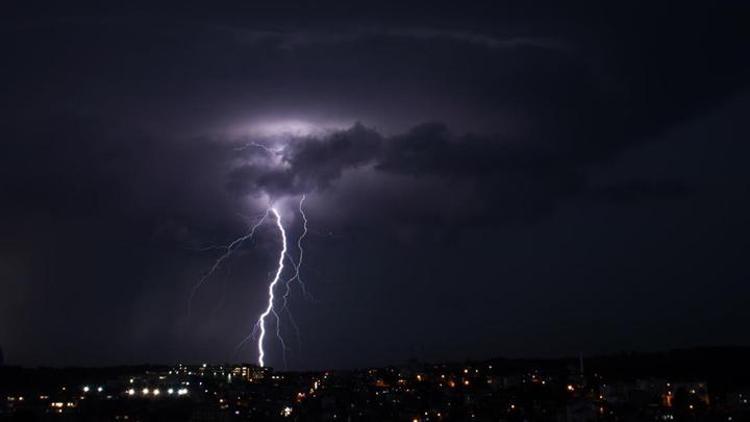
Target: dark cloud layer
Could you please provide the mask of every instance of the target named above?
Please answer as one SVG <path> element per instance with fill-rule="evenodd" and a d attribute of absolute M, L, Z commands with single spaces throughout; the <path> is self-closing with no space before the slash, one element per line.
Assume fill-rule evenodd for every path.
<path fill-rule="evenodd" d="M 330 134 L 323 138 L 310 137 L 306 138 L 292 138 L 285 140 L 291 145 L 280 153 L 284 167 L 253 161 L 233 169 L 230 174 L 229 189 L 240 195 L 267 193 L 273 196 L 295 195 L 329 187 L 332 182 L 340 178 L 344 170 L 372 163 L 379 154 L 382 141 L 381 135 L 358 124 L 349 129 Z M 275 155 L 266 151 L 261 148 L 261 155 Z M 257 156 L 258 149 L 250 153 Z"/>
<path fill-rule="evenodd" d="M 189 290 L 217 257 L 207 246 L 226 243 L 240 235 L 269 199 L 290 205 L 304 192 L 311 228 L 303 272 L 316 301 L 291 298 L 304 341 L 289 353 L 292 367 L 346 367 L 397 362 L 414 356 L 429 359 L 598 352 L 748 341 L 737 334 L 750 320 L 741 298 L 747 296 L 748 173 L 742 158 L 747 155 L 747 6 L 741 3 L 592 5 L 473 2 L 469 5 L 445 4 L 353 7 L 347 4 L 270 6 L 241 4 L 209 10 L 186 3 L 179 8 L 103 7 L 72 10 L 72 5 L 13 10 L 3 19 L 0 178 L 0 341 L 8 361 L 29 364 L 94 364 L 236 359 L 231 353 L 258 315 L 278 244 L 273 227 L 264 227 L 199 291 L 191 318 L 185 312 Z M 255 130 L 266 122 L 303 121 L 310 133 L 270 134 Z M 291 235 L 299 235 L 300 222 L 289 206 L 286 215 Z M 254 360 L 251 347 L 238 358 Z M 280 365 L 278 348 L 268 354 Z"/>

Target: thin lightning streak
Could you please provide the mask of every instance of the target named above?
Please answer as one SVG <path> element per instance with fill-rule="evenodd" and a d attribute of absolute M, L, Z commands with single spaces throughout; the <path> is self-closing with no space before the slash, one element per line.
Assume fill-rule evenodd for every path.
<path fill-rule="evenodd" d="M 254 147 L 262 149 L 270 155 L 277 155 L 281 152 L 281 148 L 274 149 L 259 143 L 255 142 L 251 142 L 247 144 L 236 148 L 233 150 L 240 152 L 245 150 L 251 147 Z"/>
<path fill-rule="evenodd" d="M 188 301 L 188 318 L 191 313 L 192 303 L 197 290 L 204 284 L 206 280 L 212 276 L 225 260 L 231 256 L 235 249 L 245 241 L 253 237 L 257 229 L 264 221 L 268 215 L 269 211 L 267 210 L 259 220 L 253 225 L 248 233 L 235 240 L 228 245 L 220 248 L 225 249 L 225 253 L 219 257 L 209 271 L 205 274 L 201 278 L 192 289 Z"/>
<path fill-rule="evenodd" d="M 285 369 L 288 369 L 286 354 L 287 348 L 286 343 L 281 334 L 280 327 L 281 329 L 281 320 L 279 315 L 274 308 L 272 312 L 276 320 L 275 328 L 276 336 L 279 341 L 281 345 L 282 355 L 282 359 Z"/>
<path fill-rule="evenodd" d="M 285 311 L 294 330 L 296 335 L 297 341 L 298 346 L 301 346 L 301 337 L 299 328 L 293 315 L 291 311 L 288 306 L 288 298 L 291 291 L 291 284 L 295 277 L 292 277 L 286 281 L 285 286 L 285 291 L 282 297 L 283 302 L 280 311 Z M 297 265 L 291 255 L 287 253 L 287 258 L 295 269 L 297 269 Z"/>
<path fill-rule="evenodd" d="M 286 232 L 281 221 L 281 216 L 275 208 L 270 208 L 269 210 L 274 216 L 276 220 L 277 226 L 281 234 L 282 242 L 282 249 L 279 256 L 278 267 L 277 271 L 273 280 L 270 284 L 268 290 L 269 298 L 267 308 L 259 317 L 258 322 L 260 333 L 258 340 L 258 362 L 260 367 L 264 367 L 265 365 L 264 359 L 265 353 L 263 345 L 266 332 L 265 327 L 265 318 L 273 311 L 274 293 L 274 289 L 280 278 L 284 269 L 284 262 L 287 249 L 287 243 Z M 277 319 L 278 324 L 278 316 L 276 313 Z"/>
<path fill-rule="evenodd" d="M 291 278 L 287 280 L 286 285 L 287 288 L 284 297 L 283 309 L 287 304 L 287 299 L 290 292 L 290 283 L 296 280 L 300 286 L 305 297 L 311 298 L 306 289 L 306 287 L 300 276 L 300 270 L 302 263 L 304 251 L 302 244 L 303 239 L 307 236 L 308 230 L 308 221 L 304 212 L 303 206 L 306 196 L 302 195 L 299 204 L 299 212 L 303 219 L 303 232 L 297 240 L 297 247 L 299 252 L 298 261 L 295 263 L 294 259 L 289 255 L 288 257 L 295 270 L 295 274 Z"/>
<path fill-rule="evenodd" d="M 197 252 L 205 252 L 215 250 L 226 250 L 227 246 L 225 245 L 208 245 L 208 246 L 197 248 L 186 248 L 189 250 Z"/>
<path fill-rule="evenodd" d="M 302 262 L 303 254 L 302 242 L 308 231 L 307 223 L 307 219 L 303 209 L 303 204 L 305 199 L 305 195 L 302 195 L 299 204 L 299 210 L 304 222 L 303 227 L 303 232 L 297 240 L 297 245 L 299 252 L 299 259 L 296 263 L 294 259 L 290 254 L 286 255 L 295 271 L 295 274 L 285 282 L 285 291 L 282 297 L 283 302 L 280 311 L 286 311 L 287 315 L 296 335 L 298 345 L 301 346 L 301 337 L 299 327 L 291 311 L 288 306 L 288 300 L 291 290 L 291 284 L 295 279 L 300 284 L 304 297 L 310 297 L 300 276 L 300 267 Z"/>
<path fill-rule="evenodd" d="M 298 346 L 301 347 L 301 336 L 299 327 L 289 308 L 287 307 L 286 309 L 287 315 L 292 326 L 295 332 Z"/>
<path fill-rule="evenodd" d="M 302 264 L 304 250 L 302 244 L 303 239 L 307 236 L 308 230 L 308 221 L 305 213 L 303 208 L 303 204 L 305 200 L 305 195 L 302 195 L 299 204 L 299 212 L 303 219 L 303 232 L 300 236 L 297 241 L 297 246 L 299 251 L 299 255 L 297 263 L 295 267 L 296 272 L 294 278 L 296 278 L 301 287 L 302 291 L 305 296 L 309 297 L 306 287 L 300 276 L 300 268 Z"/>

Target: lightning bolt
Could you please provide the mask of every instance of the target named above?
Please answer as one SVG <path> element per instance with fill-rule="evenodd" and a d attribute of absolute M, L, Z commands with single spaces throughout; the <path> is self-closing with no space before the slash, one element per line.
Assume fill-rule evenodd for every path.
<path fill-rule="evenodd" d="M 190 315 L 190 308 L 195 294 L 201 287 L 244 242 L 252 238 L 259 227 L 272 215 L 281 237 L 281 249 L 276 269 L 272 280 L 268 286 L 268 301 L 265 310 L 259 317 L 253 327 L 251 334 L 242 341 L 236 348 L 236 353 L 249 340 L 255 340 L 257 334 L 258 356 L 258 363 L 260 367 L 265 367 L 265 354 L 264 343 L 267 331 L 266 323 L 269 316 L 273 316 L 275 323 L 275 334 L 282 348 L 282 356 L 285 367 L 287 346 L 281 332 L 282 321 L 280 314 L 285 311 L 297 336 L 298 343 L 301 344 L 298 326 L 288 306 L 288 300 L 291 290 L 291 285 L 295 280 L 300 285 L 304 295 L 310 297 L 300 275 L 300 269 L 304 255 L 303 242 L 308 232 L 308 221 L 303 208 L 305 195 L 301 196 L 298 208 L 303 220 L 303 232 L 298 238 L 296 244 L 299 254 L 296 263 L 289 251 L 287 233 L 279 211 L 273 206 L 267 209 L 263 215 L 252 225 L 247 233 L 224 246 L 210 246 L 203 250 L 224 250 L 223 254 L 215 261 L 213 265 L 193 287 L 188 305 L 188 315 Z M 288 258 L 295 273 L 283 283 L 286 289 L 281 297 L 282 302 L 280 308 L 275 306 L 275 290 L 282 278 L 286 268 L 284 264 Z"/>
<path fill-rule="evenodd" d="M 280 279 L 284 269 L 284 263 L 287 250 L 287 241 L 286 232 L 282 223 L 280 213 L 274 208 L 270 208 L 270 212 L 274 215 L 279 230 L 281 235 L 282 243 L 282 249 L 279 256 L 278 267 L 274 278 L 269 285 L 268 292 L 268 304 L 266 309 L 260 316 L 258 320 L 258 325 L 260 332 L 258 340 L 258 361 L 260 368 L 265 366 L 264 358 L 265 354 L 264 347 L 264 340 L 266 332 L 265 323 L 265 319 L 273 312 L 277 320 L 277 334 L 278 332 L 279 318 L 273 307 L 274 301 L 274 290 L 276 285 Z"/>
<path fill-rule="evenodd" d="M 300 269 L 302 262 L 304 251 L 302 244 L 303 239 L 307 236 L 308 230 L 308 220 L 305 213 L 303 208 L 303 204 L 305 199 L 305 195 L 302 195 L 300 200 L 298 209 L 303 220 L 303 232 L 300 236 L 297 241 L 297 245 L 299 253 L 297 263 L 295 266 L 295 275 L 291 280 L 296 279 L 300 285 L 304 296 L 310 297 L 309 293 L 307 292 L 306 287 L 300 276 Z"/>
<path fill-rule="evenodd" d="M 305 199 L 305 195 L 302 195 L 298 208 L 303 220 L 303 233 L 297 238 L 298 257 L 296 263 L 291 255 L 287 256 L 295 271 L 294 275 L 286 281 L 286 290 L 283 299 L 284 299 L 283 303 L 282 310 L 286 309 L 288 296 L 291 290 L 291 283 L 296 280 L 298 283 L 305 297 L 310 297 L 306 289 L 306 287 L 300 276 L 300 270 L 302 263 L 304 252 L 302 245 L 302 243 L 308 232 L 308 221 L 304 212 L 303 205 Z"/>
<path fill-rule="evenodd" d="M 257 222 L 251 226 L 250 230 L 244 235 L 236 239 L 227 245 L 223 246 L 211 246 L 205 249 L 207 250 L 214 249 L 222 249 L 225 251 L 214 263 L 210 270 L 204 274 L 191 290 L 188 301 L 188 317 L 190 317 L 193 300 L 196 293 L 209 278 L 221 267 L 222 263 L 232 255 L 236 249 L 242 245 L 247 240 L 253 237 L 258 227 L 264 222 L 268 215 L 269 211 L 268 209 Z"/>
<path fill-rule="evenodd" d="M 308 221 L 303 206 L 306 196 L 302 195 L 298 207 L 301 216 L 303 220 L 303 232 L 298 238 L 296 243 L 299 253 L 297 261 L 288 253 L 287 238 L 281 221 L 278 212 L 274 214 L 276 218 L 277 224 L 282 235 L 283 245 L 276 276 L 269 287 L 269 303 L 265 313 L 260 316 L 250 336 L 245 341 L 254 337 L 259 330 L 261 334 L 258 339 L 259 357 L 259 364 L 262 368 L 264 364 L 263 340 L 265 336 L 265 318 L 270 314 L 274 315 L 275 321 L 276 335 L 282 347 L 282 357 L 285 368 L 287 365 L 286 352 L 288 349 L 286 344 L 280 331 L 281 322 L 280 313 L 286 311 L 290 323 L 296 334 L 298 344 L 301 344 L 301 338 L 299 328 L 293 315 L 288 306 L 288 300 L 291 290 L 291 285 L 295 280 L 300 284 L 303 294 L 309 297 L 305 285 L 302 280 L 300 274 L 300 269 L 304 253 L 302 243 L 308 232 Z M 282 303 L 278 310 L 274 306 L 275 299 L 273 290 L 276 284 L 280 281 L 284 268 L 283 266 L 284 258 L 288 259 L 295 271 L 294 275 L 284 282 L 285 290 L 281 297 Z"/>
<path fill-rule="evenodd" d="M 300 274 L 300 269 L 302 262 L 304 251 L 302 246 L 302 242 L 308 232 L 308 221 L 304 212 L 303 205 L 306 196 L 302 194 L 298 208 L 303 220 L 303 233 L 297 238 L 297 246 L 299 253 L 297 263 L 290 254 L 286 254 L 288 259 L 295 270 L 295 274 L 285 282 L 285 290 L 282 299 L 282 303 L 279 312 L 286 312 L 290 323 L 295 332 L 297 340 L 297 344 L 302 345 L 300 331 L 295 319 L 288 306 L 288 299 L 291 292 L 291 284 L 296 280 L 300 286 L 304 297 L 310 297 L 302 280 Z M 286 367 L 286 356 L 284 352 L 283 356 Z M 282 343 L 285 349 L 285 343 Z M 278 314 L 276 314 L 277 318 L 278 323 Z"/>

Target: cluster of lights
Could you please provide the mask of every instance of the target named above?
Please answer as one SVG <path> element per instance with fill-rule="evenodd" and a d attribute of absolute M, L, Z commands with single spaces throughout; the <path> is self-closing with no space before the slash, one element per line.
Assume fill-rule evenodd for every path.
<path fill-rule="evenodd" d="M 175 391 L 172 387 L 166 390 L 168 395 L 174 395 L 176 391 L 178 396 L 183 396 L 188 394 L 188 388 L 181 388 Z M 148 388 L 143 388 L 141 391 L 142 395 L 147 396 L 149 395 L 158 396 L 161 394 L 161 390 L 157 388 L 152 390 Z M 126 391 L 127 396 L 135 396 L 137 391 L 133 388 L 131 388 Z"/>
<path fill-rule="evenodd" d="M 76 404 L 73 402 L 66 402 L 68 403 L 60 402 L 52 402 L 51 404 L 50 402 L 50 407 L 57 410 L 59 412 L 57 413 L 62 413 L 63 408 L 65 407 L 72 408 L 76 407 Z"/>
<path fill-rule="evenodd" d="M 434 375 L 431 373 L 414 374 L 412 379 L 407 374 L 405 377 L 419 382 L 432 381 L 434 380 L 440 382 L 440 387 L 444 386 L 444 382 L 452 388 L 470 385 L 470 378 L 474 384 L 481 384 L 484 378 L 473 375 L 479 373 L 479 370 L 471 368 L 469 369 L 459 369 L 449 372 L 446 380 L 446 374 Z M 139 395 L 156 397 L 166 395 L 172 396 L 176 395 L 181 396 L 188 394 L 188 388 L 164 388 L 166 383 L 158 382 L 162 389 L 150 387 L 139 390 L 132 388 L 125 390 L 125 394 L 129 396 L 134 396 Z M 300 404 L 308 395 L 315 398 L 315 390 L 322 387 L 321 380 L 314 378 L 308 380 L 313 381 L 312 388 L 309 389 L 309 393 L 302 391 L 296 393 L 296 402 Z M 66 407 L 78 407 L 79 403 L 52 402 L 48 404 L 52 409 L 47 412 L 62 413 Z M 435 415 L 440 419 L 442 415 L 431 410 L 424 412 L 424 420 L 420 414 L 412 420 L 416 421 L 429 420 Z M 405 390 L 399 386 L 386 385 L 388 389 L 379 392 L 384 395 L 387 394 L 389 399 L 394 397 L 388 391 L 403 391 L 410 392 L 408 388 Z M 576 384 L 563 384 L 559 386 L 570 392 L 574 393 L 579 390 L 583 391 L 583 386 Z M 291 417 L 294 409 L 294 404 L 281 408 L 280 415 L 284 417 Z M 85 385 L 80 387 L 83 393 L 89 393 L 93 391 L 102 392 L 104 388 L 101 386 L 97 387 Z M 705 388 L 702 384 L 694 384 L 698 387 L 687 390 L 691 395 L 704 394 Z M 228 409 L 233 399 L 216 398 L 221 405 L 221 409 Z M 506 412 L 510 413 L 518 409 L 517 405 L 512 403 L 507 403 Z M 526 374 L 533 380 L 539 380 L 544 385 L 543 377 L 531 374 Z M 18 397 L 8 396 L 6 401 L 23 401 L 24 397 Z M 605 414 L 606 408 L 599 403 L 596 409 L 600 414 Z M 670 414 L 664 414 L 660 416 L 662 420 L 672 420 L 675 418 Z M 245 367 L 232 369 L 232 372 L 245 372 L 249 370 Z M 397 381 L 398 384 L 408 384 L 408 380 L 400 377 Z M 284 376 L 278 375 L 274 375 L 269 377 L 275 380 L 284 379 Z M 691 404 L 687 407 L 691 410 L 695 410 L 699 408 Z M 604 394 L 597 394 L 598 399 L 604 401 Z M 189 381 L 181 381 L 179 385 L 190 385 Z M 47 400 L 50 396 L 39 396 L 39 400 Z M 672 396 L 673 392 L 668 390 L 664 393 L 667 396 Z M 241 397 L 237 395 L 237 405 L 241 407 L 240 401 Z M 232 409 L 235 415 L 239 415 L 241 411 Z M 368 374 L 373 375 L 377 373 L 375 370 L 370 370 Z M 164 376 L 159 376 L 160 381 L 167 378 Z M 399 403 L 397 399 L 393 399 L 392 403 Z M 327 372 L 322 378 L 327 379 L 328 375 Z M 134 384 L 134 379 L 130 378 L 130 383 Z M 743 399 L 743 395 L 739 394 L 740 401 Z M 669 389 L 672 385 L 667 383 L 666 385 Z M 379 378 L 377 382 L 384 383 Z M 486 382 L 491 383 L 489 377 Z M 389 370 L 395 375 L 394 370 Z M 197 383 L 202 386 L 202 381 Z M 601 385 L 606 388 L 606 383 Z M 375 395 L 380 395 L 376 390 Z M 203 390 L 208 394 L 209 390 Z M 212 395 L 217 396 L 216 391 Z M 108 400 L 113 396 L 107 396 Z M 744 403 L 747 403 L 747 399 L 744 399 Z M 197 388 L 194 383 L 193 389 Z M 401 373 L 396 374 L 401 377 Z M 472 419 L 476 416 L 472 414 Z M 554 383 L 550 377 L 551 383 Z M 82 395 L 80 398 L 85 399 Z M 609 413 L 614 414 L 611 410 Z M 231 377 L 231 373 L 227 375 Z"/>

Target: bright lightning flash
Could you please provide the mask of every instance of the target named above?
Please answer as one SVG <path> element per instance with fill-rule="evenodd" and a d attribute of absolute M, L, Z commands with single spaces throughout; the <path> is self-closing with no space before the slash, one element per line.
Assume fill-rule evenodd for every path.
<path fill-rule="evenodd" d="M 218 258 L 210 269 L 198 282 L 192 289 L 189 302 L 188 315 L 190 311 L 190 305 L 197 291 L 245 241 L 252 239 L 256 231 L 271 214 L 281 235 L 281 250 L 279 254 L 278 262 L 274 277 L 268 287 L 268 301 L 265 309 L 256 322 L 250 335 L 238 345 L 238 350 L 248 341 L 255 338 L 257 332 L 258 358 L 259 367 L 265 367 L 265 357 L 264 342 L 266 335 L 266 320 L 271 314 L 275 319 L 275 333 L 282 347 L 282 357 L 286 366 L 286 353 L 287 347 L 281 332 L 281 320 L 280 313 L 286 311 L 293 328 L 296 332 L 299 344 L 299 329 L 287 305 L 292 282 L 296 281 L 301 287 L 303 295 L 309 297 L 307 291 L 300 275 L 300 268 L 302 263 L 303 251 L 302 242 L 308 232 L 308 221 L 303 209 L 304 194 L 299 201 L 299 211 L 303 220 L 303 232 L 297 240 L 297 247 L 299 255 L 296 262 L 288 251 L 287 234 L 279 211 L 272 206 L 251 226 L 249 231 L 226 246 L 213 247 L 209 249 L 221 249 L 225 252 Z M 281 297 L 282 301 L 279 310 L 275 306 L 275 289 L 281 280 L 285 269 L 284 260 L 289 259 L 294 270 L 294 274 L 282 283 L 287 287 Z"/>
<path fill-rule="evenodd" d="M 274 278 L 269 285 L 268 294 L 268 302 L 266 310 L 261 314 L 258 320 L 258 326 L 260 330 L 260 334 L 258 340 L 258 362 L 260 367 L 265 367 L 264 359 L 265 353 L 263 344 L 266 332 L 265 325 L 265 320 L 268 315 L 273 312 L 274 298 L 274 290 L 276 285 L 280 279 L 284 269 L 284 262 L 287 250 L 287 241 L 286 232 L 282 223 L 280 214 L 275 208 L 271 208 L 270 211 L 274 216 L 276 220 L 277 226 L 280 232 L 282 241 L 282 249 L 279 255 L 278 267 Z M 276 315 L 276 316 L 278 325 L 278 315 Z"/>

